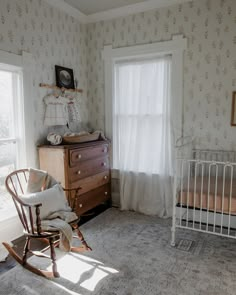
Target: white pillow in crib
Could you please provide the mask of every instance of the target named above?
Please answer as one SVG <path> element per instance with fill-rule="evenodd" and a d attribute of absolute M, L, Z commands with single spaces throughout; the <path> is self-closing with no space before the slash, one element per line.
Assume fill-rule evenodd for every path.
<path fill-rule="evenodd" d="M 52 188 L 39 192 L 24 195 L 20 197 L 23 202 L 27 204 L 33 205 L 34 204 L 42 203 L 42 205 L 40 208 L 40 215 L 41 219 L 46 219 L 48 216 L 54 212 L 61 211 L 71 211 L 71 209 L 68 204 L 65 194 L 60 184 L 55 184 Z M 33 209 L 34 212 L 32 212 L 34 217 L 35 217 L 35 212 Z"/>

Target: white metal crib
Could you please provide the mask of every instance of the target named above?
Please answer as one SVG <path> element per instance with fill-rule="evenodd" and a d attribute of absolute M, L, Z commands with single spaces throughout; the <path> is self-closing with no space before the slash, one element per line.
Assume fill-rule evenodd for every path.
<path fill-rule="evenodd" d="M 172 233 L 171 245 L 175 246 L 176 229 L 179 228 L 193 230 L 236 239 L 236 152 L 232 151 L 198 150 L 192 150 L 191 157 L 185 157 L 180 148 L 176 162 L 173 198 L 173 210 Z M 190 154 L 188 150 L 187 154 Z"/>

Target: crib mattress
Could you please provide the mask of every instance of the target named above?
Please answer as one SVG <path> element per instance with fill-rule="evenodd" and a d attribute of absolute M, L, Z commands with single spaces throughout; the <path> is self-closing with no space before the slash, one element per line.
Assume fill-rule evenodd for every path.
<path fill-rule="evenodd" d="M 195 208 L 208 210 L 220 213 L 224 213 L 236 215 L 236 181 L 233 181 L 232 186 L 232 191 L 231 202 L 230 199 L 230 193 L 231 181 L 226 178 L 224 182 L 223 179 L 218 177 L 216 187 L 216 181 L 215 177 L 196 177 L 196 186 L 195 183 L 195 178 L 190 178 L 188 186 L 188 179 L 184 180 L 183 184 L 182 193 L 179 190 L 178 199 L 178 203 L 183 206 L 186 206 Z M 224 193 L 223 192 L 223 183 L 225 184 Z M 208 192 L 208 184 L 210 184 L 209 188 L 209 195 Z M 201 184 L 203 185 L 201 190 Z"/>

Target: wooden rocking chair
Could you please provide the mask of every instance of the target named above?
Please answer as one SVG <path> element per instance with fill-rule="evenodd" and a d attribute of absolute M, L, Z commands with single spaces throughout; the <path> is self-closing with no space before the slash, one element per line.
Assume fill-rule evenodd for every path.
<path fill-rule="evenodd" d="M 25 194 L 29 175 L 29 169 L 21 169 L 13 172 L 6 177 L 5 183 L 7 191 L 11 194 L 13 200 L 21 222 L 23 226 L 23 231 L 26 241 L 21 258 L 10 245 L 4 242 L 3 244 L 13 258 L 25 268 L 34 273 L 49 278 L 56 277 L 60 277 L 57 267 L 56 261 L 55 248 L 59 245 L 60 233 L 59 231 L 43 231 L 41 227 L 40 208 L 43 204 L 28 204 L 21 200 L 20 196 Z M 27 255 L 30 253 L 39 257 L 50 258 L 52 262 L 52 271 L 40 270 L 27 262 Z M 71 247 L 71 251 L 75 252 L 90 251 L 91 249 L 87 244 L 78 226 L 79 218 L 69 223 L 74 231 L 76 231 L 77 235 L 72 237 L 81 240 L 82 246 L 78 247 Z M 47 246 L 40 251 L 31 251 L 30 244 L 31 239 L 40 239 L 46 242 Z M 79 189 L 63 189 L 69 192 L 69 194 L 74 196 L 68 198 L 68 202 L 73 211 L 76 198 L 76 193 Z M 46 255 L 44 252 L 50 248 L 50 255 Z"/>

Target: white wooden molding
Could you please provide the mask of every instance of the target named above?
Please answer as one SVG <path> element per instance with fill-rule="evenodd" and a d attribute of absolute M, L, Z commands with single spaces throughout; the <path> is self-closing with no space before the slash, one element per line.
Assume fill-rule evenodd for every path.
<path fill-rule="evenodd" d="M 172 92 L 176 101 L 175 105 L 179 109 L 172 112 L 177 115 L 175 119 L 173 116 L 173 120 L 176 132 L 176 136 L 181 136 L 183 127 L 182 109 L 183 103 L 183 53 L 187 46 L 187 39 L 182 36 L 184 35 L 176 35 L 169 41 L 160 42 L 149 44 L 132 46 L 128 47 L 118 48 L 113 49 L 111 45 L 105 46 L 102 52 L 102 59 L 104 60 L 105 78 L 105 133 L 108 138 L 112 139 L 112 132 L 113 128 L 112 123 L 113 105 L 112 101 L 114 96 L 114 66 L 116 61 L 122 60 L 126 59 L 148 57 L 161 55 L 168 54 L 172 55 Z"/>
<path fill-rule="evenodd" d="M 34 123 L 33 125 L 34 120 L 33 99 L 34 98 L 33 93 L 33 88 L 32 73 L 35 69 L 35 63 L 32 54 L 26 52 L 22 52 L 22 59 L 23 77 L 24 99 L 24 118 L 25 128 L 24 132 L 25 132 L 24 136 L 25 140 L 25 148 L 27 157 L 25 158 L 26 167 L 36 167 L 37 151 L 35 144 L 35 140 Z"/>
<path fill-rule="evenodd" d="M 0 59 L 1 67 L 4 68 L 4 64 L 8 65 L 5 67 L 8 68 L 12 68 L 13 70 L 17 70 L 17 69 L 22 67 L 22 56 L 11 53 L 6 51 L 0 50 Z"/>
<path fill-rule="evenodd" d="M 174 35 L 172 39 L 173 40 L 148 44 L 125 47 L 117 48 L 113 49 L 111 45 L 104 46 L 104 50 L 102 52 L 102 58 L 103 60 L 110 59 L 116 59 L 114 60 L 124 59 L 124 57 L 133 58 L 137 57 L 136 56 L 140 57 L 143 55 L 147 56 L 149 55 L 166 54 L 172 53 L 173 51 L 180 50 L 182 51 L 187 48 L 187 39 L 182 36 L 184 35 Z"/>
<path fill-rule="evenodd" d="M 105 11 L 87 15 L 83 13 L 78 9 L 74 8 L 63 0 L 44 0 L 50 5 L 55 7 L 65 12 L 79 21 L 84 24 L 88 23 L 92 23 L 105 20 L 108 20 L 129 15 L 138 13 L 169 6 L 183 3 L 193 1 L 191 0 L 149 0 L 134 4 L 124 6 L 119 8 L 111 9 Z"/>
<path fill-rule="evenodd" d="M 73 7 L 67 3 L 63 0 L 43 0 L 45 1 L 50 5 L 61 10 L 65 12 L 69 15 L 73 17 L 79 21 L 79 22 L 83 23 L 87 23 L 87 16 L 77 9 Z"/>
<path fill-rule="evenodd" d="M 2 248 L 2 242 L 9 242 L 21 236 L 23 232 L 21 223 L 17 214 L 17 213 L 14 208 L 11 210 L 15 212 L 15 216 L 8 217 L 7 219 L 3 220 L 0 221 L 0 244 Z"/>
<path fill-rule="evenodd" d="M 23 113 L 22 113 L 24 124 L 24 131 L 23 129 L 25 141 L 22 146 L 22 155 L 21 157 L 22 165 L 24 165 L 29 168 L 30 166 L 35 167 L 36 159 L 36 148 L 34 142 L 34 136 L 33 123 L 34 119 L 33 110 L 33 102 L 32 79 L 32 71 L 34 71 L 34 62 L 32 54 L 23 51 L 21 55 L 19 55 L 0 50 L 0 60 L 1 68 L 5 69 L 17 71 L 21 71 L 23 75 L 23 100 L 24 104 L 22 108 Z"/>
<path fill-rule="evenodd" d="M 87 18 L 86 22 L 88 23 L 92 23 L 104 20 L 108 20 L 120 17 L 122 17 L 138 13 L 160 8 L 178 4 L 191 1 L 192 0 L 149 0 L 143 2 L 131 5 L 127 5 L 120 8 L 112 9 L 106 11 L 93 14 L 87 16 Z"/>
<path fill-rule="evenodd" d="M 33 116 L 33 107 L 32 84 L 33 58 L 30 53 L 24 52 L 20 55 L 15 54 L 0 50 L 0 63 L 2 69 L 11 70 L 22 73 L 23 83 L 23 98 L 22 100 L 24 105 L 20 106 L 21 111 L 19 115 L 23 118 L 24 122 L 23 130 L 20 131 L 23 132 L 24 142 L 20 142 L 21 150 L 20 154 L 21 160 L 21 165 L 24 165 L 24 167 L 35 167 L 34 164 L 36 161 L 36 148 L 34 144 Z M 18 237 L 22 234 L 22 227 L 14 209 L 11 209 L 11 212 L 6 212 L 5 216 L 2 212 L 0 223 L 0 235 L 1 237 L 0 242 L 4 241 L 8 242 Z"/>

